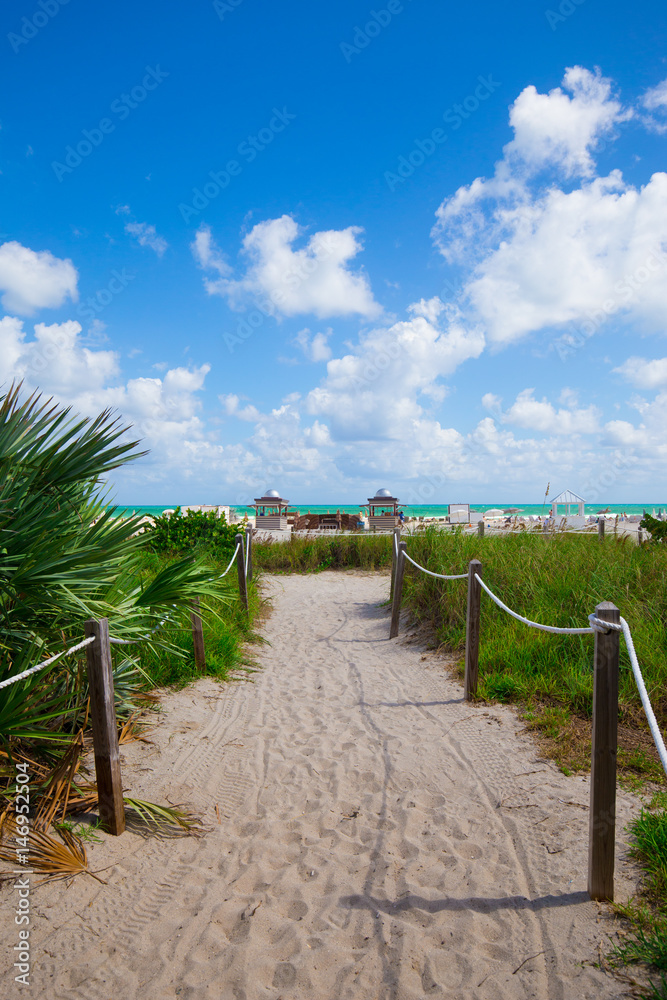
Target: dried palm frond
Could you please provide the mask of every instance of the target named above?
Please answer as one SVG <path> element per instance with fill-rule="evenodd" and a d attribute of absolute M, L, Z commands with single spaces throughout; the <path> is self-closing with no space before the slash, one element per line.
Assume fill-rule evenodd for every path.
<path fill-rule="evenodd" d="M 144 735 L 144 730 L 149 728 L 148 723 L 140 719 L 140 713 L 133 713 L 120 728 L 118 736 L 118 740 L 119 744 L 124 744 L 136 741 L 141 741 L 147 743 L 153 742 Z"/>
<path fill-rule="evenodd" d="M 83 749 L 83 732 L 80 731 L 59 763 L 53 770 L 48 780 L 47 785 L 39 799 L 39 804 L 33 822 L 33 830 L 45 832 L 48 828 L 62 805 L 61 820 L 66 814 L 73 780 L 79 767 L 81 753 Z"/>
<path fill-rule="evenodd" d="M 88 868 L 87 854 L 81 839 L 68 830 L 59 830 L 60 841 L 46 833 L 32 829 L 29 835 L 29 865 L 31 870 L 45 875 L 43 881 L 74 877 L 79 874 L 88 874 L 100 881 L 104 881 Z M 16 866 L 16 855 L 14 847 L 8 844 L 0 846 L 0 860 Z M 13 818 L 6 824 L 9 833 L 16 826 Z"/>
<path fill-rule="evenodd" d="M 128 797 L 124 797 L 123 802 L 134 811 L 141 820 L 157 829 L 175 830 L 195 836 L 200 835 L 204 832 L 202 821 L 188 810 L 175 806 L 170 807 Z"/>

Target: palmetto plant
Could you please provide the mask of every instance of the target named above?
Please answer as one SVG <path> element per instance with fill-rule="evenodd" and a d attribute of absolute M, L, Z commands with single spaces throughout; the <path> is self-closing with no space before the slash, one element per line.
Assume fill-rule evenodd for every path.
<path fill-rule="evenodd" d="M 130 641 L 152 633 L 151 644 L 166 645 L 156 625 L 183 623 L 194 596 L 228 597 L 227 583 L 213 580 L 207 567 L 189 557 L 170 564 L 148 579 L 142 568 L 143 537 L 137 534 L 139 517 L 115 517 L 116 511 L 108 507 L 103 478 L 112 470 L 143 455 L 117 418 L 108 410 L 93 419 L 76 417 L 69 410 L 35 393 L 22 400 L 20 386 L 13 386 L 0 397 L 0 681 L 68 647 L 82 637 L 85 619 L 108 617 L 111 634 Z M 70 732 L 85 708 L 87 694 L 85 665 L 80 653 L 78 659 L 63 660 L 30 678 L 0 690 L 0 741 L 53 738 L 59 732 Z M 117 669 L 124 699 L 140 667 L 137 646 L 122 646 Z"/>

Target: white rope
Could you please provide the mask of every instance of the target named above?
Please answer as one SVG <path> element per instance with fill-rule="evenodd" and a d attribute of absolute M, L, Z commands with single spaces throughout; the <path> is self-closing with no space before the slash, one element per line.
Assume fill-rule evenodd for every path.
<path fill-rule="evenodd" d="M 240 543 L 237 543 L 236 548 L 233 555 L 231 560 L 227 568 L 217 579 L 220 579 L 227 575 L 233 564 L 236 558 L 240 547 Z"/>
<path fill-rule="evenodd" d="M 558 634 L 591 634 L 596 630 L 592 627 L 584 628 L 565 628 L 555 627 L 537 623 L 524 617 L 513 611 L 492 592 L 477 573 L 475 573 L 475 578 L 493 601 L 506 612 L 517 620 L 531 627 L 548 632 Z"/>
<path fill-rule="evenodd" d="M 440 574 L 430 571 L 416 562 L 404 551 L 404 557 L 417 568 L 430 576 L 446 580 L 450 580 L 467 579 L 468 574 L 448 575 Z"/>
<path fill-rule="evenodd" d="M 53 656 L 44 661 L 39 664 L 1 682 L 0 683 L 0 689 L 7 687 L 31 675 L 48 666 L 64 656 L 67 656 L 84 648 L 94 641 L 95 636 L 90 636 L 69 649 Z"/>

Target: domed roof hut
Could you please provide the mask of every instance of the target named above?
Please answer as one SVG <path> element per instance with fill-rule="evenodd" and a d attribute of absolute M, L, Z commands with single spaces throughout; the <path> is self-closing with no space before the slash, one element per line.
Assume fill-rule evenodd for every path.
<path fill-rule="evenodd" d="M 272 529 L 287 530 L 289 526 L 286 514 L 288 506 L 288 501 L 280 497 L 279 493 L 274 489 L 267 489 L 262 497 L 256 498 L 254 503 L 255 511 L 255 527 L 261 529 Z"/>
<path fill-rule="evenodd" d="M 365 505 L 369 511 L 369 531 L 390 531 L 400 523 L 399 514 L 399 499 L 394 497 L 388 489 L 384 488 L 378 490 L 374 497 L 370 497 Z"/>

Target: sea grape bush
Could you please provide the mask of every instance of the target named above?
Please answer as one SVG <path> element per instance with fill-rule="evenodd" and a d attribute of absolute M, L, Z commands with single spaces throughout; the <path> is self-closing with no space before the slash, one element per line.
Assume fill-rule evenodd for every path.
<path fill-rule="evenodd" d="M 218 517 L 215 512 L 205 512 L 189 510 L 184 514 L 178 506 L 173 514 L 156 517 L 154 527 L 147 530 L 147 546 L 156 553 L 173 552 L 189 552 L 195 549 L 207 548 L 219 556 L 227 554 L 231 555 L 234 549 L 235 537 L 239 530 L 237 526 L 227 524 L 225 517 Z"/>
<path fill-rule="evenodd" d="M 663 521 L 646 514 L 640 523 L 640 527 L 650 532 L 652 542 L 665 542 L 667 539 L 667 521 Z"/>

